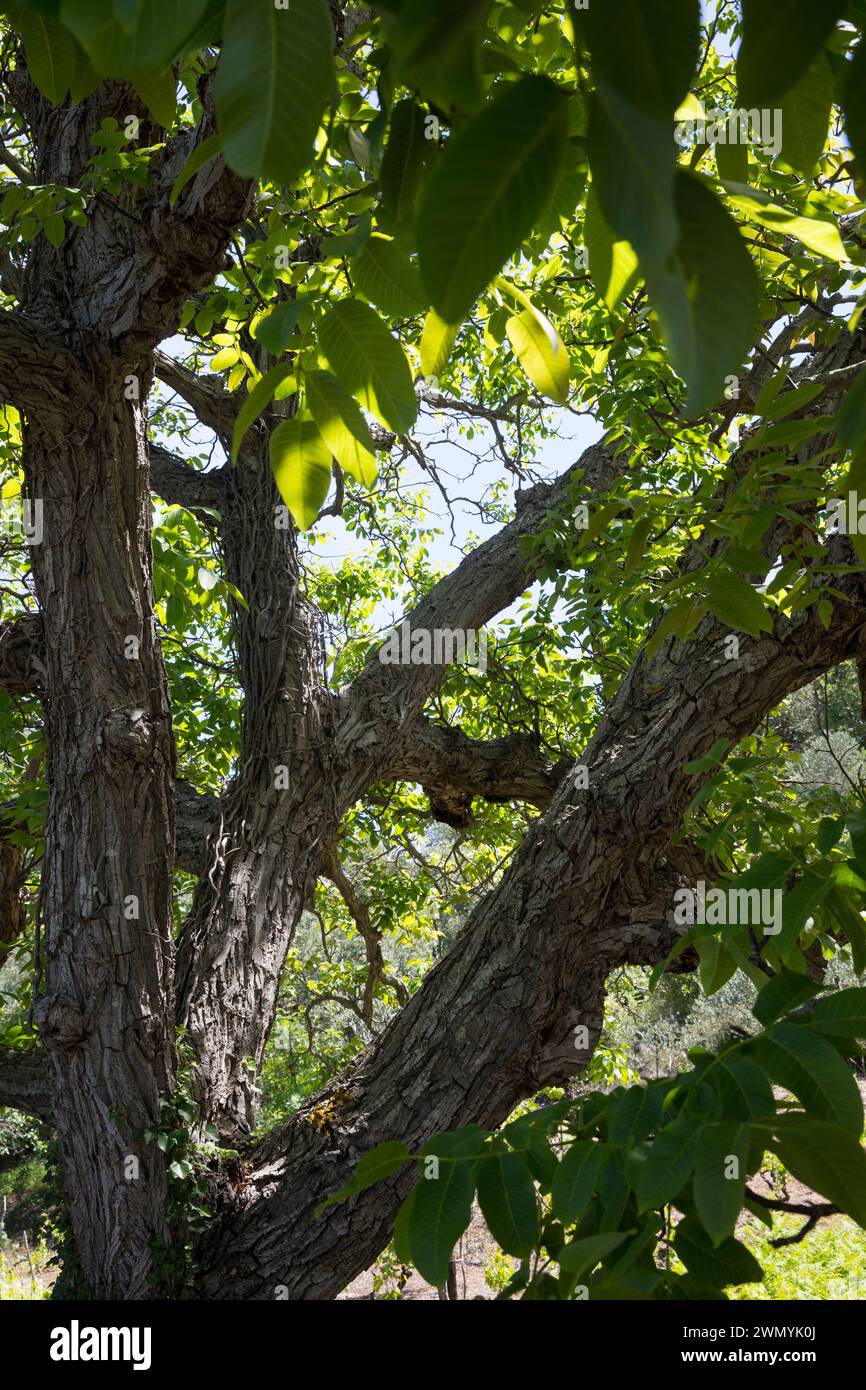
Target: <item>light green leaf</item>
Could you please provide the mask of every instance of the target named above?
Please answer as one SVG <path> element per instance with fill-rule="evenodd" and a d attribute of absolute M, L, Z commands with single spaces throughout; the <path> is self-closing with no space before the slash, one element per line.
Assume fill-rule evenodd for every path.
<path fill-rule="evenodd" d="M 280 424 L 270 436 L 270 462 L 279 491 L 299 528 L 303 530 L 308 529 L 315 521 L 328 493 L 331 479 L 331 453 L 313 420 L 294 418 Z"/>
<path fill-rule="evenodd" d="M 338 379 L 327 371 L 312 371 L 305 376 L 307 403 L 322 436 L 340 466 L 366 488 L 371 488 L 375 483 L 378 469 L 375 454 L 375 445 L 368 426 L 357 403 Z"/>
<path fill-rule="evenodd" d="M 76 46 L 65 26 L 45 13 L 22 9 L 15 15 L 24 43 L 28 70 L 36 86 L 52 105 L 56 105 L 63 100 L 71 84 L 77 63 Z"/>
<path fill-rule="evenodd" d="M 483 111 L 448 144 L 427 186 L 418 222 L 419 256 L 422 276 L 435 309 L 446 322 L 457 323 L 465 317 L 477 297 L 531 230 L 544 205 L 564 152 L 567 136 L 567 105 L 564 93 L 545 78 L 532 76 L 513 84 L 503 84 Z"/>
<path fill-rule="evenodd" d="M 603 214 L 617 241 L 627 241 L 639 257 L 644 276 L 662 266 L 676 244 L 678 237 L 678 220 L 674 202 L 675 158 L 674 127 L 672 121 L 661 121 L 645 114 L 625 101 L 614 88 L 599 79 L 591 105 L 588 138 L 588 151 L 593 180 Z"/>
<path fill-rule="evenodd" d="M 743 578 L 729 571 L 721 571 L 711 577 L 706 586 L 708 604 L 714 615 L 727 627 L 758 637 L 763 632 L 772 632 L 772 619 L 759 593 Z"/>
<path fill-rule="evenodd" d="M 661 120 L 671 118 L 688 90 L 699 57 L 701 16 L 698 0 L 665 0 L 664 4 L 648 6 L 644 0 L 605 0 L 605 4 L 591 4 L 576 10 L 575 18 L 578 35 L 587 42 L 591 52 L 593 76 L 600 77 L 616 89 L 624 99 L 647 114 Z"/>
<path fill-rule="evenodd" d="M 629 1159 L 634 1177 L 639 1212 L 662 1206 L 677 1195 L 691 1172 L 703 1124 L 690 1117 L 680 1116 L 664 1129 L 646 1147 L 633 1150 Z"/>
<path fill-rule="evenodd" d="M 579 1219 L 588 1206 L 597 1184 L 606 1151 L 602 1144 L 587 1140 L 573 1142 L 563 1156 L 558 1166 L 553 1180 L 551 1194 L 554 1214 L 567 1226 Z"/>
<path fill-rule="evenodd" d="M 218 127 L 227 163 L 240 174 L 290 183 L 308 164 L 332 81 L 333 30 L 327 0 L 293 0 L 286 10 L 258 0 L 228 0 L 220 60 L 215 86 Z"/>
<path fill-rule="evenodd" d="M 350 1196 L 363 1191 L 397 1171 L 407 1163 L 412 1156 L 403 1141 L 392 1140 L 381 1143 L 360 1158 L 349 1181 L 338 1191 L 330 1195 L 318 1209 L 319 1213 Z"/>
<path fill-rule="evenodd" d="M 446 366 L 459 331 L 459 324 L 446 324 L 433 308 L 426 317 L 420 345 L 422 371 L 425 377 L 438 377 Z"/>
<path fill-rule="evenodd" d="M 623 240 L 616 240 L 603 214 L 594 182 L 588 189 L 585 215 L 584 234 L 588 256 L 588 267 L 593 283 L 609 309 L 613 310 L 631 290 L 639 278 L 639 268 L 637 256 L 629 243 Z"/>
<path fill-rule="evenodd" d="M 165 129 L 170 128 L 174 121 L 176 110 L 176 85 L 173 70 L 169 67 L 164 69 L 153 69 L 135 74 L 131 79 L 132 86 L 156 122 Z"/>
<path fill-rule="evenodd" d="M 418 406 L 409 365 L 404 352 L 375 310 L 357 300 L 343 300 L 334 305 L 320 325 L 319 344 L 332 369 L 349 392 L 384 425 L 398 434 L 406 434 L 416 419 Z"/>
<path fill-rule="evenodd" d="M 508 319 L 506 330 L 511 345 L 526 374 L 541 393 L 560 404 L 565 404 L 568 398 L 570 383 L 570 359 L 562 341 L 550 321 L 535 309 L 524 309 L 521 313 Z"/>
<path fill-rule="evenodd" d="M 237 416 L 233 429 L 231 455 L 232 463 L 236 462 L 241 443 L 247 431 L 273 398 L 277 389 L 292 373 L 292 365 L 282 362 L 269 371 L 252 387 Z"/>
<path fill-rule="evenodd" d="M 561 1270 L 570 1274 L 579 1280 L 581 1275 L 590 1271 L 602 1260 L 626 1240 L 633 1232 L 614 1231 L 590 1236 L 569 1242 L 558 1253 L 556 1258 Z"/>
<path fill-rule="evenodd" d="M 734 207 L 750 220 L 783 236 L 795 238 L 814 253 L 836 262 L 846 262 L 848 257 L 835 222 L 799 215 L 775 202 L 761 190 L 724 180 L 723 184 Z"/>

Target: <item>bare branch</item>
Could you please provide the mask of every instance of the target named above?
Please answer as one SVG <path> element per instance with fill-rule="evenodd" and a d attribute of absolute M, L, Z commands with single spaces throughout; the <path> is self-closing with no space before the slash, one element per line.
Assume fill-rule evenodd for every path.
<path fill-rule="evenodd" d="M 157 377 L 179 395 L 194 411 L 200 422 L 224 440 L 230 439 L 239 407 L 239 399 L 225 390 L 219 377 L 205 378 L 190 370 L 159 350 L 154 355 L 154 366 Z"/>

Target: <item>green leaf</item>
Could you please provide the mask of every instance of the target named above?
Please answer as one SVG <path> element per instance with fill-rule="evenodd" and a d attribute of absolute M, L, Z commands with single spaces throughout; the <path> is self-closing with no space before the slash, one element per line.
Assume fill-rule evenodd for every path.
<path fill-rule="evenodd" d="M 718 992 L 736 973 L 737 963 L 717 937 L 698 937 L 697 946 L 700 959 L 700 982 L 705 995 L 709 997 Z"/>
<path fill-rule="evenodd" d="M 390 50 L 395 56 L 399 71 L 408 79 L 406 84 L 415 87 L 446 112 L 454 105 L 463 110 L 473 110 L 481 94 L 480 38 L 491 0 L 400 0 L 399 4 L 382 4 L 383 23 Z"/>
<path fill-rule="evenodd" d="M 468 1161 L 442 1161 L 438 1177 L 420 1178 L 408 1219 L 408 1240 L 412 1261 L 424 1279 L 437 1288 L 446 1284 L 450 1259 L 457 1241 L 469 1225 L 472 1211 L 473 1186 Z"/>
<path fill-rule="evenodd" d="M 709 1124 L 700 1137 L 696 1155 L 693 1191 L 698 1215 L 713 1244 L 717 1246 L 733 1233 L 737 1219 L 742 1208 L 750 1142 L 750 1125 L 735 1121 Z"/>
<path fill-rule="evenodd" d="M 781 419 L 802 408 L 809 403 L 824 391 L 826 384 L 819 382 L 811 382 L 787 391 L 775 397 L 771 403 L 762 411 L 758 411 L 756 404 L 756 414 L 763 414 L 764 418 L 769 421 Z"/>
<path fill-rule="evenodd" d="M 588 137 L 588 151 L 593 181 L 604 216 L 617 242 L 626 241 L 635 249 L 645 276 L 661 267 L 677 243 L 679 229 L 674 201 L 676 167 L 673 123 L 648 116 L 624 100 L 614 88 L 599 79 L 591 104 Z"/>
<path fill-rule="evenodd" d="M 395 1254 L 401 1264 L 412 1264 L 411 1250 L 409 1242 L 409 1226 L 411 1218 L 411 1212 L 417 1188 L 413 1188 L 401 1204 L 395 1219 L 392 1235 L 392 1241 Z"/>
<path fill-rule="evenodd" d="M 746 183 L 748 179 L 748 145 L 744 142 L 739 140 L 731 143 L 717 143 L 714 148 L 717 171 L 720 179 Z"/>
<path fill-rule="evenodd" d="M 156 122 L 165 129 L 171 128 L 176 112 L 176 84 L 173 71 L 170 67 L 165 69 L 153 69 L 135 74 L 130 80 L 134 89 Z"/>
<path fill-rule="evenodd" d="M 251 331 L 255 341 L 261 343 L 272 356 L 280 356 L 287 348 L 293 335 L 301 314 L 309 305 L 309 297 L 299 296 L 294 299 L 273 304 L 254 320 Z"/>
<path fill-rule="evenodd" d="M 648 1146 L 633 1150 L 628 1162 L 632 1169 L 633 1181 L 637 1196 L 639 1212 L 662 1206 L 675 1197 L 686 1181 L 693 1167 L 697 1146 L 703 1125 L 690 1117 L 681 1116 L 660 1132 Z"/>
<path fill-rule="evenodd" d="M 777 938 L 776 945 L 782 959 L 787 959 L 807 921 L 832 888 L 833 879 L 823 878 L 807 869 L 783 899 L 783 928 Z"/>
<path fill-rule="evenodd" d="M 319 345 L 334 372 L 349 392 L 385 426 L 398 434 L 405 434 L 415 421 L 418 407 L 410 370 L 404 351 L 375 311 L 359 301 L 343 300 L 334 305 L 320 325 Z"/>
<path fill-rule="evenodd" d="M 730 740 L 726 738 L 720 738 L 715 741 L 705 755 L 698 759 L 689 761 L 683 764 L 683 771 L 690 775 L 701 773 L 709 770 L 721 761 L 727 752 L 730 745 Z"/>
<path fill-rule="evenodd" d="M 407 251 L 398 241 L 373 233 L 350 262 L 350 271 L 356 290 L 385 314 L 394 318 L 411 317 L 426 310 L 428 303 L 417 267 L 410 261 Z"/>
<path fill-rule="evenodd" d="M 55 19 L 45 14 L 21 9 L 15 17 L 24 42 L 28 71 L 38 89 L 53 106 L 63 100 L 71 84 L 76 66 L 76 46 L 67 29 Z"/>
<path fill-rule="evenodd" d="M 612 1143 L 622 1145 L 630 1139 L 637 1143 L 646 1138 L 661 1121 L 662 1115 L 663 1092 L 660 1086 L 636 1086 L 614 1092 L 608 1099 L 608 1131 Z"/>
<path fill-rule="evenodd" d="M 579 1280 L 581 1275 L 590 1271 L 601 1261 L 621 1244 L 632 1232 L 617 1231 L 594 1235 L 569 1242 L 559 1252 L 556 1258 L 561 1270 L 570 1274 Z"/>
<path fill-rule="evenodd" d="M 742 40 L 737 59 L 737 80 L 739 103 L 746 108 L 772 106 L 806 71 L 846 8 L 846 0 L 822 0 L 819 5 L 809 0 L 747 0 L 742 1 Z"/>
<path fill-rule="evenodd" d="M 448 144 L 427 186 L 417 226 L 421 273 L 435 309 L 448 324 L 464 319 L 477 297 L 533 228 L 535 218 L 542 211 L 564 153 L 567 137 L 567 105 L 564 93 L 545 78 L 533 76 L 502 86 L 481 113 Z"/>
<path fill-rule="evenodd" d="M 459 331 L 459 324 L 446 324 L 433 308 L 426 317 L 420 344 L 421 365 L 424 376 L 438 378 L 446 366 Z"/>
<path fill-rule="evenodd" d="M 844 72 L 842 105 L 844 116 L 845 130 L 856 160 L 860 177 L 866 172 L 866 45 L 861 39 L 854 51 L 852 60 L 844 65 Z"/>
<path fill-rule="evenodd" d="M 764 191 L 745 185 L 723 180 L 723 184 L 735 209 L 752 221 L 785 237 L 793 237 L 814 253 L 832 261 L 843 263 L 849 259 L 835 222 L 800 215 L 775 202 Z"/>
<path fill-rule="evenodd" d="M 367 489 L 375 484 L 378 470 L 375 454 L 375 445 L 368 426 L 356 402 L 337 378 L 324 370 L 307 373 L 305 380 L 307 403 L 322 436 L 340 466 Z"/>
<path fill-rule="evenodd" d="M 835 1048 L 808 1027 L 782 1021 L 758 1042 L 759 1055 L 773 1080 L 797 1097 L 813 1116 L 835 1122 L 859 1137 L 863 1129 L 863 1106 L 855 1080 Z"/>
<path fill-rule="evenodd" d="M 727 1117 L 733 1119 L 756 1119 L 773 1115 L 775 1111 L 775 1104 L 770 1083 L 765 1072 L 752 1059 L 736 1054 L 718 1058 L 707 1072 L 707 1079 L 711 1080 L 721 1097 Z"/>
<path fill-rule="evenodd" d="M 563 343 L 550 321 L 537 310 L 528 308 L 507 320 L 506 330 L 509 341 L 525 373 L 541 393 L 560 404 L 565 404 L 568 398 L 570 383 L 570 359 Z"/>
<path fill-rule="evenodd" d="M 810 1026 L 824 1034 L 860 1040 L 866 1039 L 866 987 L 853 987 L 819 999 L 810 1013 Z"/>
<path fill-rule="evenodd" d="M 679 242 L 669 262 L 647 278 L 650 296 L 658 315 L 674 368 L 688 386 L 683 412 L 694 415 L 713 405 L 722 393 L 727 375 L 737 373 L 752 341 L 758 310 L 758 282 L 754 265 L 736 225 L 713 194 L 701 181 L 679 170 L 675 187 L 676 208 L 681 230 Z"/>
<path fill-rule="evenodd" d="M 324 1203 L 317 1209 L 320 1212 L 352 1195 L 362 1192 L 403 1167 L 412 1157 L 403 1141 L 392 1140 L 383 1142 L 363 1155 L 357 1164 L 350 1180 L 338 1191 L 330 1195 Z"/>
<path fill-rule="evenodd" d="M 422 1156 L 432 1155 L 450 1158 L 474 1158 L 480 1156 L 485 1141 L 489 1136 L 490 1132 L 473 1123 L 452 1130 L 441 1132 L 433 1136 L 426 1142 L 421 1151 Z"/>
<path fill-rule="evenodd" d="M 425 114 L 414 100 L 407 98 L 397 104 L 392 113 L 388 141 L 385 148 L 379 178 L 381 197 L 377 215 L 379 224 L 384 231 L 395 233 L 413 213 L 424 170 L 430 156 L 431 144 L 425 137 Z"/>
<path fill-rule="evenodd" d="M 270 436 L 270 462 L 279 491 L 300 530 L 308 529 L 315 521 L 328 493 L 331 479 L 331 452 L 313 421 L 294 418 L 280 423 Z"/>
<path fill-rule="evenodd" d="M 535 1185 L 524 1161 L 513 1152 L 501 1152 L 482 1160 L 477 1171 L 477 1194 L 480 1207 L 490 1232 L 504 1252 L 520 1258 L 528 1257 L 536 1242 L 538 1231 L 537 1208 Z"/>
<path fill-rule="evenodd" d="M 712 1286 L 721 1287 L 746 1283 L 759 1282 L 763 1279 L 763 1271 L 759 1263 L 747 1248 L 730 1236 L 715 1247 L 707 1233 L 694 1218 L 688 1217 L 677 1226 L 674 1241 L 676 1252 L 692 1275 Z"/>
<path fill-rule="evenodd" d="M 729 571 L 720 571 L 711 577 L 706 586 L 709 607 L 718 620 L 728 627 L 758 637 L 763 632 L 772 632 L 772 619 L 760 595 L 745 579 Z"/>
<path fill-rule="evenodd" d="M 857 1137 L 834 1124 L 797 1114 L 779 1115 L 772 1127 L 772 1134 L 768 1144 L 795 1178 L 823 1196 L 866 1228 L 866 1154 Z"/>
<path fill-rule="evenodd" d="M 834 888 L 828 894 L 825 900 L 828 908 L 850 943 L 854 968 L 859 975 L 866 969 L 866 927 L 860 914 L 850 903 L 845 893 Z"/>
<path fill-rule="evenodd" d="M 603 214 L 594 182 L 588 189 L 585 215 L 584 234 L 587 250 L 589 272 L 596 289 L 610 310 L 614 309 L 631 290 L 639 278 L 639 269 L 637 256 L 629 243 L 623 240 L 616 240 Z"/>
<path fill-rule="evenodd" d="M 768 979 L 759 990 L 752 1011 L 756 1019 L 765 1027 L 769 1026 L 775 1019 L 813 998 L 819 991 L 819 987 L 806 976 L 796 971 L 781 970 L 773 977 Z"/>
<path fill-rule="evenodd" d="M 164 69 L 188 50 L 187 45 L 196 42 L 201 22 L 207 9 L 207 0 L 185 0 L 181 6 L 174 0 L 138 0 L 133 23 L 119 22 L 111 7 L 100 0 L 62 0 L 61 19 L 83 46 L 95 69 L 103 76 L 128 76 L 152 69 Z"/>
<path fill-rule="evenodd" d="M 290 364 L 283 363 L 276 366 L 267 373 L 252 387 L 237 416 L 233 429 L 231 453 L 232 463 L 236 462 L 241 443 L 247 431 L 273 398 L 277 389 L 293 372 Z"/>
<path fill-rule="evenodd" d="M 226 160 L 235 171 L 246 176 L 290 183 L 308 165 L 330 88 L 332 73 L 333 30 L 327 0 L 292 0 L 289 9 L 279 9 L 260 0 L 228 0 L 215 91 L 218 127 Z"/>
<path fill-rule="evenodd" d="M 808 177 L 812 174 L 823 150 L 827 137 L 834 92 L 833 73 L 826 55 L 822 51 L 797 82 L 787 90 L 780 106 L 782 139 L 781 158 L 790 167 Z"/>
<path fill-rule="evenodd" d="M 857 449 L 866 441 L 866 369 L 862 369 L 856 376 L 845 395 L 837 417 L 837 432 L 840 443 L 844 448 Z"/>
<path fill-rule="evenodd" d="M 586 1140 L 580 1140 L 571 1144 L 559 1163 L 553 1180 L 551 1194 L 554 1213 L 566 1226 L 576 1222 L 587 1208 L 597 1184 L 606 1150 L 602 1144 Z"/>
<path fill-rule="evenodd" d="M 594 78 L 603 77 L 623 98 L 647 114 L 661 120 L 671 118 L 688 90 L 698 60 L 700 43 L 700 6 L 697 0 L 667 0 L 664 4 L 649 6 L 642 0 L 606 0 L 604 5 L 592 4 L 575 12 L 577 32 L 590 46 Z"/>

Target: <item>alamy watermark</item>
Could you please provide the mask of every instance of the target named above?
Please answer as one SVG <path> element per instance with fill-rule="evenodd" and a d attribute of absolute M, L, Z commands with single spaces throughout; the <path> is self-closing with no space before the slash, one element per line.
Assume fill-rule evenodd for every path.
<path fill-rule="evenodd" d="M 40 545 L 43 539 L 43 503 L 41 499 L 32 500 L 18 497 L 0 499 L 0 538 L 7 537 L 22 541 L 29 546 Z"/>
<path fill-rule="evenodd" d="M 456 663 L 469 665 L 483 672 L 487 669 L 487 634 L 470 629 L 413 628 L 407 618 L 385 640 L 378 650 L 379 661 L 385 665 L 407 665 L 444 666 Z"/>
<path fill-rule="evenodd" d="M 694 144 L 723 145 L 749 145 L 769 152 L 775 157 L 782 151 L 782 109 L 755 109 L 728 111 L 714 110 L 678 121 L 675 128 L 675 137 L 678 144 L 684 147 Z"/>
<path fill-rule="evenodd" d="M 679 926 L 708 925 L 714 926 L 733 925 L 762 926 L 764 935 L 778 935 L 783 927 L 782 906 L 783 894 L 781 889 L 735 888 L 716 887 L 707 891 L 705 881 L 699 880 L 695 888 L 679 888 L 674 893 L 674 920 Z"/>

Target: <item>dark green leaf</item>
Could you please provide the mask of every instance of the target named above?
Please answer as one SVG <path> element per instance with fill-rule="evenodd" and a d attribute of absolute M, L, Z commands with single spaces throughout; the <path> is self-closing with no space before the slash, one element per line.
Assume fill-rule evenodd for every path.
<path fill-rule="evenodd" d="M 810 0 L 742 0 L 742 40 L 737 61 L 738 100 L 743 107 L 770 107 L 805 73 L 846 8 L 846 0 L 822 0 L 819 5 Z"/>
<path fill-rule="evenodd" d="M 446 1284 L 450 1259 L 457 1242 L 471 1220 L 473 1188 L 469 1164 L 465 1161 L 442 1161 L 437 1178 L 421 1176 L 408 1217 L 408 1241 L 412 1261 L 424 1279 L 437 1288 Z"/>
<path fill-rule="evenodd" d="M 714 195 L 702 182 L 682 170 L 678 172 L 675 187 L 675 203 L 681 231 L 676 250 L 668 262 L 647 277 L 652 302 L 657 311 L 673 366 L 688 386 L 684 412 L 695 415 L 715 403 L 724 390 L 726 376 L 737 373 L 752 341 L 758 310 L 758 282 L 754 265 L 737 226 Z"/>
<path fill-rule="evenodd" d="M 688 90 L 698 60 L 700 43 L 700 6 L 698 0 L 667 0 L 662 4 L 648 6 L 644 0 L 605 0 L 605 5 L 593 4 L 575 11 L 579 36 L 586 39 L 591 52 L 593 76 L 602 77 L 632 105 L 661 120 L 671 118 Z"/>
<path fill-rule="evenodd" d="M 491 1234 L 504 1251 L 519 1258 L 527 1258 L 536 1243 L 538 1230 L 536 1192 L 534 1183 L 524 1161 L 515 1153 L 506 1151 L 482 1160 L 477 1171 L 477 1194 L 480 1207 Z"/>
<path fill-rule="evenodd" d="M 810 1028 L 784 1022 L 776 1024 L 759 1042 L 759 1055 L 773 1080 L 795 1095 L 813 1116 L 835 1122 L 859 1137 L 863 1129 L 863 1107 L 859 1091 L 853 1076 L 834 1047 Z"/>
<path fill-rule="evenodd" d="M 422 275 L 435 309 L 446 322 L 458 323 L 465 317 L 477 297 L 529 233 L 546 200 L 564 152 L 567 135 L 567 107 L 564 94 L 545 78 L 532 76 L 501 87 L 486 108 L 449 143 L 426 188 L 418 225 L 419 256 Z"/>
<path fill-rule="evenodd" d="M 707 1233 L 695 1219 L 688 1217 L 676 1228 L 675 1243 L 676 1252 L 693 1276 L 706 1283 L 720 1288 L 737 1284 L 757 1282 L 763 1280 L 763 1271 L 757 1260 L 744 1245 L 730 1237 L 714 1247 Z"/>
<path fill-rule="evenodd" d="M 579 1219 L 588 1206 L 598 1180 L 605 1153 L 604 1146 L 596 1142 L 581 1140 L 571 1144 L 560 1161 L 553 1180 L 551 1195 L 554 1212 L 564 1224 L 571 1224 Z"/>
<path fill-rule="evenodd" d="M 753 1014 L 764 1027 L 769 1026 L 775 1019 L 799 1006 L 816 995 L 820 989 L 806 976 L 794 971 L 782 970 L 760 987 L 752 1010 Z"/>
<path fill-rule="evenodd" d="M 218 128 L 227 162 L 240 174 L 290 183 L 308 164 L 331 84 L 333 32 L 327 0 L 294 0 L 286 10 L 257 0 L 228 0 L 220 61 L 215 86 Z"/>

